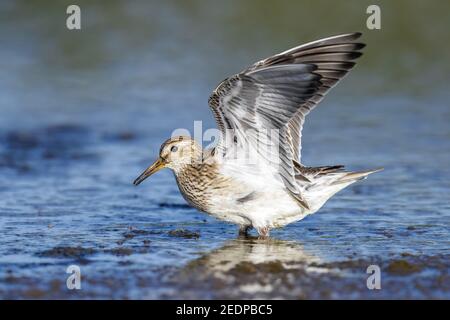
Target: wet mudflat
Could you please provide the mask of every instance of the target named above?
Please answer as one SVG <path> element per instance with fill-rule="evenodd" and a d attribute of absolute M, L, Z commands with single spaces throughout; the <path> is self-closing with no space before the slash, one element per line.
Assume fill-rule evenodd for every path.
<path fill-rule="evenodd" d="M 2 206 L 0 260 L 0 297 L 10 298 L 234 298 L 449 298 L 448 212 L 443 206 L 439 185 L 446 185 L 438 179 L 424 180 L 423 172 L 407 173 L 419 177 L 421 185 L 435 189 L 423 210 L 411 206 L 405 198 L 414 197 L 414 193 L 427 188 L 415 189 L 412 180 L 408 191 L 408 178 L 392 169 L 388 182 L 386 172 L 354 186 L 334 197 L 321 212 L 273 233 L 271 239 L 237 238 L 237 227 L 219 222 L 187 206 L 178 193 L 174 179 L 169 172 L 160 174 L 138 188 L 131 185 L 132 175 L 138 173 L 146 157 L 127 157 L 133 148 L 138 148 L 144 139 L 98 133 L 93 129 L 65 124 L 21 132 L 9 131 L 2 136 L 4 146 L 1 153 L 2 186 L 3 202 Z M 82 290 L 68 290 L 66 268 L 73 264 L 80 266 L 82 278 Z M 370 264 L 381 267 L 382 290 L 368 290 L 366 284 L 369 275 L 365 272 Z M 130 168 L 124 174 L 122 167 Z M 401 180 L 404 187 L 397 188 Z"/>
<path fill-rule="evenodd" d="M 187 206 L 178 191 L 172 173 L 162 171 L 138 187 L 131 185 L 135 177 L 156 157 L 159 146 L 177 127 L 192 130 L 194 120 L 203 120 L 203 129 L 215 126 L 206 101 L 209 93 L 221 79 L 259 58 L 312 38 L 330 34 L 338 22 L 331 17 L 315 34 L 299 27 L 316 8 L 278 12 L 280 16 L 289 16 L 289 11 L 306 12 L 300 25 L 281 25 L 280 20 L 262 21 L 257 33 L 246 21 L 256 21 L 261 12 L 255 12 L 253 19 L 237 19 L 230 28 L 222 28 L 231 17 L 250 12 L 236 4 L 218 12 L 211 8 L 165 4 L 158 9 L 146 4 L 113 4 L 104 10 L 94 5 L 90 14 L 106 20 L 90 19 L 93 32 L 72 36 L 53 26 L 58 11 L 49 3 L 45 9 L 24 10 L 28 4 L 3 5 L 0 33 L 5 42 L 0 57 L 3 71 L 0 78 L 0 298 L 83 299 L 127 298 L 131 299 L 288 298 L 292 299 L 333 298 L 450 298 L 450 204 L 449 92 L 442 83 L 448 83 L 449 62 L 429 57 L 448 43 L 430 43 L 429 39 L 438 38 L 439 29 L 416 28 L 411 34 L 400 28 L 386 28 L 386 33 L 366 35 L 367 54 L 350 76 L 339 85 L 309 117 L 303 132 L 303 161 L 308 165 L 345 165 L 352 170 L 385 167 L 384 171 L 337 194 L 320 212 L 272 233 L 270 239 L 238 238 L 236 226 L 220 222 Z M 378 265 L 381 270 L 381 290 L 369 290 L 366 286 L 368 265 Z M 68 265 L 78 265 L 81 271 L 81 290 L 67 290 Z M 340 29 L 360 30 L 356 13 L 355 22 Z M 284 30 L 295 27 L 301 34 L 294 36 Z M 123 21 L 123 25 L 108 25 L 109 21 Z M 266 36 L 263 42 L 258 38 L 262 28 Z M 422 11 L 418 8 L 408 16 L 418 15 Z M 29 11 L 40 16 L 33 20 Z M 433 13 L 448 12 L 445 7 Z"/>

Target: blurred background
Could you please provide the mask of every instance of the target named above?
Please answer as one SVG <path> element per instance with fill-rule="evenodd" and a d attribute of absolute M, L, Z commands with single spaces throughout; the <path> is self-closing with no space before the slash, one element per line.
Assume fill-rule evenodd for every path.
<path fill-rule="evenodd" d="M 450 2 L 444 1 L 246 1 L 38 1 L 2 0 L 0 12 L 0 298 L 450 298 L 449 264 L 450 114 L 449 100 L 450 60 L 449 25 Z M 130 182 L 156 157 L 159 146 L 177 128 L 193 129 L 193 121 L 202 119 L 204 130 L 215 125 L 206 100 L 219 81 L 260 59 L 308 41 L 352 31 L 363 31 L 364 53 L 357 66 L 308 117 L 303 133 L 303 161 L 308 165 L 346 164 L 352 170 L 384 166 L 386 170 L 339 193 L 318 213 L 273 234 L 273 242 L 236 240 L 237 227 L 219 222 L 186 206 L 169 171 L 160 173 L 136 189 Z M 380 264 L 387 280 L 382 290 L 367 290 L 365 269 L 371 262 Z M 65 268 L 72 263 L 80 265 L 85 278 L 82 291 L 67 290 Z M 81 7 L 81 30 L 66 29 L 66 7 L 72 3 Z M 381 30 L 366 29 L 366 8 L 373 3 L 381 7 Z"/>

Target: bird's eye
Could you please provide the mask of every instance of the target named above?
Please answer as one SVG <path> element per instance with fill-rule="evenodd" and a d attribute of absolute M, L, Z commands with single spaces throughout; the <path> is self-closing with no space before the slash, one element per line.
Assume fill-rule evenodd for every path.
<path fill-rule="evenodd" d="M 178 149 L 178 147 L 176 146 L 172 146 L 170 150 L 172 152 L 176 152 Z"/>

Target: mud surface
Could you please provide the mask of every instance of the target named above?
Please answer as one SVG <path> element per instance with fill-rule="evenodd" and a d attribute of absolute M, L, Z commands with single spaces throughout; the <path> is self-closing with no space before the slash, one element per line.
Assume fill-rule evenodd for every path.
<path fill-rule="evenodd" d="M 175 128 L 187 128 L 192 134 L 194 120 L 202 120 L 203 131 L 215 126 L 206 100 L 212 89 L 226 76 L 267 55 L 315 38 L 364 28 L 366 4 L 356 1 L 330 9 L 330 3 L 286 1 L 271 8 L 251 0 L 184 5 L 180 3 L 113 1 L 107 6 L 91 1 L 81 4 L 87 23 L 80 32 L 70 32 L 63 26 L 65 7 L 48 2 L 2 1 L 0 5 L 1 70 L 0 77 L 0 298 L 27 299 L 82 299 L 129 298 L 133 299 L 252 298 L 334 299 L 383 298 L 450 298 L 449 278 L 450 174 L 449 56 L 435 52 L 449 52 L 448 31 L 448 5 L 441 1 L 424 9 L 422 1 L 383 3 L 390 15 L 381 31 L 365 32 L 366 52 L 357 68 L 309 115 L 303 131 L 302 161 L 307 165 L 346 165 L 351 171 L 381 167 L 386 169 L 340 192 L 316 214 L 271 233 L 271 240 L 237 239 L 237 227 L 220 222 L 189 207 L 181 197 L 171 172 L 162 171 L 136 188 L 131 182 L 155 159 L 161 142 L 167 139 Z M 66 285 L 68 266 L 77 264 L 81 271 L 81 290 L 69 290 Z M 381 271 L 381 290 L 367 289 L 368 265 L 377 265 Z M 411 20 L 394 19 L 396 13 Z"/>

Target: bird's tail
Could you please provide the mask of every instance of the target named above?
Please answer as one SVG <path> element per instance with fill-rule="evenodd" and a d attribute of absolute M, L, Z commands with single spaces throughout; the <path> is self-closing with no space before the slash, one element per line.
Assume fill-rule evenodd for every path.
<path fill-rule="evenodd" d="M 306 189 L 306 193 L 307 199 L 311 199 L 312 203 L 311 209 L 311 213 L 316 212 L 328 199 L 341 190 L 345 188 L 358 180 L 362 180 L 366 178 L 369 174 L 377 172 L 383 170 L 383 168 L 376 169 L 363 171 L 351 172 L 339 172 L 339 171 L 317 176 L 314 182 L 310 187 Z"/>

